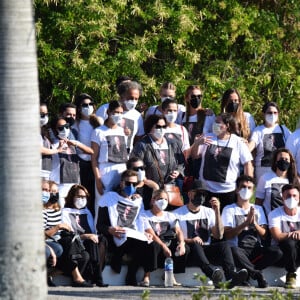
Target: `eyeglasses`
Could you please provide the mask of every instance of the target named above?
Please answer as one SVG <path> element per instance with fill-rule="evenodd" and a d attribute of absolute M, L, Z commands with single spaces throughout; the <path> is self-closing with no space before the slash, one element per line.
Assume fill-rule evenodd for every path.
<path fill-rule="evenodd" d="M 277 115 L 279 113 L 277 112 L 266 112 L 266 114 L 273 115 L 271 114 Z"/>
<path fill-rule="evenodd" d="M 83 107 L 93 106 L 95 104 L 92 102 L 88 103 L 84 103 L 80 105 Z"/>
<path fill-rule="evenodd" d="M 65 129 L 63 128 L 69 129 L 70 127 L 69 123 L 67 123 L 65 124 L 57 127 L 58 132 L 59 131 L 63 131 Z"/>
<path fill-rule="evenodd" d="M 144 166 L 139 166 L 137 167 L 132 167 L 132 171 L 133 170 L 137 172 L 140 170 L 142 171 L 145 170 Z"/>
<path fill-rule="evenodd" d="M 40 113 L 40 117 L 43 118 L 49 115 L 47 114 L 49 113 Z"/>
<path fill-rule="evenodd" d="M 134 187 L 138 185 L 138 182 L 133 182 L 125 181 L 125 186 L 129 186 L 133 185 Z"/>
<path fill-rule="evenodd" d="M 167 127 L 167 125 L 156 125 L 155 128 L 158 129 L 166 129 Z"/>

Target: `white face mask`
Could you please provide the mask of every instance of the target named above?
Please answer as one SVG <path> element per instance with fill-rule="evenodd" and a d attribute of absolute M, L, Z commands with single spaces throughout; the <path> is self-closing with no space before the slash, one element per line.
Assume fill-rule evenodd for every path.
<path fill-rule="evenodd" d="M 161 128 L 158 128 L 154 129 L 153 133 L 152 133 L 155 138 L 160 139 L 164 136 L 165 132 L 165 129 Z"/>
<path fill-rule="evenodd" d="M 174 123 L 176 121 L 177 117 L 177 112 L 170 112 L 166 114 L 165 117 L 168 123 Z"/>
<path fill-rule="evenodd" d="M 145 170 L 143 170 L 139 169 L 137 172 L 138 181 L 143 181 L 145 178 Z"/>
<path fill-rule="evenodd" d="M 84 117 L 89 117 L 94 111 L 94 107 L 89 105 L 88 107 L 82 107 L 81 110 L 82 115 L 86 116 Z"/>
<path fill-rule="evenodd" d="M 268 124 L 272 125 L 276 124 L 276 123 L 278 120 L 278 114 L 266 114 L 265 119 Z"/>
<path fill-rule="evenodd" d="M 114 124 L 119 124 L 123 117 L 122 114 L 114 114 L 110 116 L 111 119 Z"/>
<path fill-rule="evenodd" d="M 126 108 L 129 110 L 135 109 L 135 108 L 137 104 L 137 100 L 128 100 L 124 101 Z"/>
<path fill-rule="evenodd" d="M 297 207 L 299 202 L 293 197 L 290 197 L 284 200 L 284 202 L 285 206 L 289 208 L 290 209 L 296 208 Z"/>
<path fill-rule="evenodd" d="M 49 119 L 48 116 L 44 116 L 43 119 L 41 116 L 40 121 L 40 126 L 43 126 L 47 124 Z"/>
<path fill-rule="evenodd" d="M 154 203 L 159 210 L 162 211 L 166 209 L 168 205 L 168 201 L 165 199 L 158 199 L 160 200 L 156 200 L 155 203 Z"/>
<path fill-rule="evenodd" d="M 222 124 L 220 124 L 215 122 L 213 123 L 213 127 L 212 129 L 214 134 L 217 136 L 223 133 L 223 131 L 225 130 L 221 129 Z"/>
<path fill-rule="evenodd" d="M 77 209 L 81 209 L 85 207 L 86 207 L 87 203 L 87 199 L 85 198 L 74 198 L 74 205 Z"/>
<path fill-rule="evenodd" d="M 62 131 L 58 131 L 58 137 L 62 138 L 60 139 L 65 139 L 69 137 L 70 131 L 70 129 L 64 128 L 64 130 Z"/>
<path fill-rule="evenodd" d="M 245 201 L 250 199 L 252 196 L 253 195 L 253 191 L 248 189 L 249 188 L 242 188 L 239 192 L 239 194 L 241 198 L 241 199 Z"/>

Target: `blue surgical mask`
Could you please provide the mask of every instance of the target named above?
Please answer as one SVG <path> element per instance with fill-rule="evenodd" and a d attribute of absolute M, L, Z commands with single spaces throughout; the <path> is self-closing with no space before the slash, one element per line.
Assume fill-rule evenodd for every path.
<path fill-rule="evenodd" d="M 50 193 L 46 191 L 42 191 L 42 200 L 43 204 L 45 204 L 49 201 L 50 197 Z"/>
<path fill-rule="evenodd" d="M 129 186 L 125 186 L 123 190 L 127 196 L 131 196 L 136 193 L 136 189 L 132 184 Z"/>

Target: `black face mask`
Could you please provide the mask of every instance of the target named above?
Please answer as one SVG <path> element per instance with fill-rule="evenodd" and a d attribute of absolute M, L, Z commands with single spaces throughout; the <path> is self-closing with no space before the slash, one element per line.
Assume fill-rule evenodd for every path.
<path fill-rule="evenodd" d="M 232 113 L 237 111 L 239 104 L 239 103 L 234 102 L 230 102 L 227 106 L 226 110 L 228 113 Z"/>
<path fill-rule="evenodd" d="M 195 109 L 198 108 L 198 107 L 201 103 L 202 97 L 197 96 L 193 95 L 192 94 L 190 101 L 190 103 L 191 107 Z"/>
<path fill-rule="evenodd" d="M 50 197 L 48 201 L 49 202 L 53 204 L 58 202 L 59 198 L 59 193 L 50 193 Z"/>
<path fill-rule="evenodd" d="M 66 117 L 65 119 L 68 124 L 69 122 L 70 127 L 71 126 L 75 123 L 75 119 L 72 117 Z"/>
<path fill-rule="evenodd" d="M 202 194 L 198 194 L 194 196 L 193 200 L 191 200 L 192 204 L 197 207 L 204 204 L 206 199 L 206 193 L 200 193 Z"/>
<path fill-rule="evenodd" d="M 290 162 L 287 161 L 283 159 L 281 159 L 277 161 L 276 164 L 277 168 L 281 171 L 285 171 L 288 170 L 289 166 L 290 166 Z"/>

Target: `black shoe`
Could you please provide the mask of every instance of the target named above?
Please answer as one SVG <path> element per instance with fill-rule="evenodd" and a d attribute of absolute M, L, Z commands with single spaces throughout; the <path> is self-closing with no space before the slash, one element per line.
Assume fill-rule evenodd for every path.
<path fill-rule="evenodd" d="M 232 278 L 229 284 L 229 287 L 230 289 L 236 286 L 238 286 L 242 285 L 243 282 L 247 281 L 248 277 L 248 273 L 246 269 L 242 269 L 237 272 L 234 272 L 232 276 Z"/>
<path fill-rule="evenodd" d="M 258 283 L 258 288 L 266 288 L 268 287 L 268 283 L 261 272 L 260 272 L 256 274 L 254 279 L 256 279 Z"/>
<path fill-rule="evenodd" d="M 251 283 L 247 280 L 243 282 L 240 284 L 240 285 L 244 287 L 252 287 Z"/>
<path fill-rule="evenodd" d="M 47 279 L 47 283 L 49 287 L 55 287 L 56 285 L 53 281 L 53 280 L 52 276 L 48 276 Z"/>
<path fill-rule="evenodd" d="M 215 288 L 220 288 L 220 284 L 223 280 L 224 276 L 224 274 L 222 270 L 218 268 L 216 268 L 213 272 L 212 276 L 211 277 L 212 282 L 213 280 L 213 284 Z"/>
<path fill-rule="evenodd" d="M 97 281 L 95 282 L 96 286 L 101 287 L 108 287 L 109 285 L 110 284 L 106 284 L 100 281 Z"/>
<path fill-rule="evenodd" d="M 73 287 L 77 287 L 88 288 L 93 287 L 93 284 L 89 283 L 86 281 L 81 282 L 75 281 L 73 281 L 72 286 Z"/>

